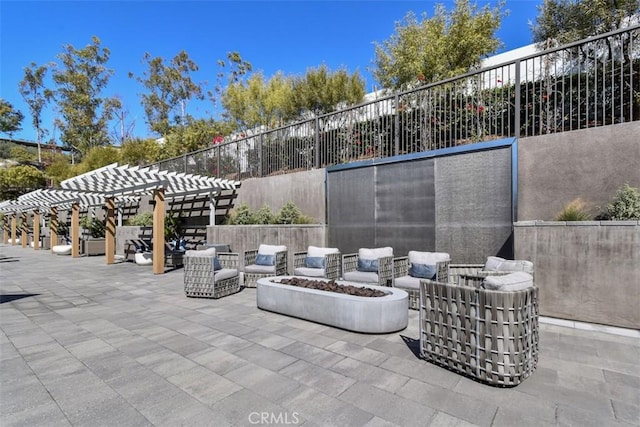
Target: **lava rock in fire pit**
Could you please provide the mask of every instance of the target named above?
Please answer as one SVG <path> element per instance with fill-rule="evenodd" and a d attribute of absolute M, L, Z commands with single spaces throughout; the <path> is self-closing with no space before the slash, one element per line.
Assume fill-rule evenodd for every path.
<path fill-rule="evenodd" d="M 388 294 L 379 290 L 363 287 L 339 284 L 332 280 L 330 281 L 314 280 L 298 277 L 292 277 L 290 278 L 284 278 L 279 281 L 275 282 L 276 283 L 320 290 L 364 297 L 382 297 Z"/>

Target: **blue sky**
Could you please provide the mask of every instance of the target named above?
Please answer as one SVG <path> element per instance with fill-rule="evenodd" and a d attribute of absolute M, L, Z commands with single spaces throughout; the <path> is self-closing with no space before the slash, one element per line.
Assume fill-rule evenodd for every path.
<path fill-rule="evenodd" d="M 367 91 L 374 90 L 376 83 L 369 71 L 374 59 L 374 42 L 384 42 L 393 34 L 395 23 L 403 18 L 408 11 L 433 15 L 435 4 L 442 3 L 449 9 L 453 9 L 453 1 L 383 1 L 371 0 L 349 1 L 266 1 L 28 1 L 0 1 L 0 96 L 24 114 L 23 130 L 14 134 L 14 138 L 36 140 L 28 109 L 18 91 L 18 84 L 24 75 L 24 68 L 34 62 L 39 65 L 57 60 L 57 56 L 68 43 L 79 49 L 86 46 L 95 34 L 111 52 L 108 66 L 116 72 L 102 96 L 119 96 L 135 121 L 134 136 L 150 136 L 140 102 L 141 85 L 128 77 L 129 71 L 140 76 L 145 69 L 142 59 L 145 52 L 168 60 L 184 49 L 201 69 L 193 78 L 212 90 L 219 69 L 216 64 L 217 59 L 225 59 L 228 51 L 238 51 L 244 59 L 252 63 L 254 71 L 261 70 L 267 78 L 280 71 L 287 75 L 303 75 L 308 68 L 326 64 L 330 71 L 345 67 L 351 74 L 357 70 L 366 81 Z M 541 0 L 507 0 L 505 8 L 511 12 L 503 21 L 497 36 L 504 44 L 501 52 L 531 44 L 532 38 L 529 22 L 535 22 Z M 191 102 L 187 111 L 195 117 L 206 117 L 215 113 L 209 102 Z M 43 113 L 44 127 L 53 129 L 53 112 L 49 110 Z M 478 7 L 487 1 L 477 0 Z"/>

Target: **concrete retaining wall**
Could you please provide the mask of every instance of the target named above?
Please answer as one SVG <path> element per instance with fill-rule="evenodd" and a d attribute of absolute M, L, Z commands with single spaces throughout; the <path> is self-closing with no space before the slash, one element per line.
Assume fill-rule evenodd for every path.
<path fill-rule="evenodd" d="M 230 244 L 232 252 L 241 253 L 240 262 L 243 269 L 243 253 L 247 250 L 257 249 L 261 243 L 275 245 L 286 245 L 289 253 L 288 262 L 289 273 L 293 273 L 293 253 L 300 251 L 306 251 L 309 245 L 320 246 L 326 246 L 326 225 L 245 225 L 223 226 L 207 226 L 207 242 L 211 243 Z"/>
<path fill-rule="evenodd" d="M 541 315 L 565 319 L 623 327 L 640 329 L 640 221 L 630 221 L 546 222 L 533 221 L 514 223 L 515 259 L 528 259 L 534 263 L 536 284 L 539 288 L 539 306 Z"/>
<path fill-rule="evenodd" d="M 318 223 L 326 224 L 326 217 L 325 200 L 326 196 L 325 185 L 325 168 L 288 174 L 243 180 L 236 202 L 236 206 L 245 203 L 254 210 L 261 208 L 265 204 L 269 206 L 274 213 L 278 212 L 283 205 L 291 200 L 305 214 L 315 219 Z"/>
<path fill-rule="evenodd" d="M 640 122 L 632 122 L 600 127 L 518 139 L 518 191 L 517 220 L 553 220 L 566 204 L 579 197 L 589 204 L 594 218 L 599 212 L 598 206 L 605 206 L 614 196 L 616 191 L 626 183 L 636 188 L 640 187 L 640 168 L 638 164 L 640 157 Z"/>

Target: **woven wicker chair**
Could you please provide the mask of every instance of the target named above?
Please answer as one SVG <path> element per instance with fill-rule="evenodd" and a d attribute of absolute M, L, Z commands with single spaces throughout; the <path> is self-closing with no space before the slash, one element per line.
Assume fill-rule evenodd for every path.
<path fill-rule="evenodd" d="M 259 249 L 244 251 L 244 287 L 256 288 L 258 279 L 266 277 L 279 276 L 283 276 L 288 274 L 288 252 L 285 246 L 280 247 L 285 249 L 283 250 L 279 250 L 272 254 L 275 258 L 275 265 L 270 266 L 258 265 L 256 263 L 258 256 L 262 248 L 272 249 L 276 246 L 266 245 L 260 245 Z"/>
<path fill-rule="evenodd" d="M 361 248 L 358 253 L 346 254 L 342 256 L 342 276 L 344 280 L 349 281 L 381 286 L 391 286 L 393 275 L 393 260 L 392 247 L 371 249 Z M 391 255 L 377 256 L 373 255 L 377 261 L 377 271 L 363 271 L 359 269 L 359 261 L 362 259 L 370 260 L 373 258 L 365 258 L 360 255 L 371 251 L 373 254 L 380 253 L 391 253 Z"/>
<path fill-rule="evenodd" d="M 524 271 L 534 276 L 534 269 L 533 265 L 530 261 L 522 260 L 508 260 L 499 257 L 489 256 L 484 264 L 449 264 L 449 282 L 454 284 L 459 282 L 460 277 L 465 275 L 476 276 L 503 275 L 516 271 Z"/>
<path fill-rule="evenodd" d="M 495 386 L 516 386 L 531 375 L 537 367 L 538 355 L 538 289 L 534 286 L 520 291 L 501 291 L 482 289 L 480 285 L 485 277 L 462 275 L 459 285 L 422 279 L 420 287 L 420 355 L 426 360 L 462 374 Z"/>
<path fill-rule="evenodd" d="M 206 250 L 204 251 L 187 251 L 183 257 L 184 267 L 184 281 L 185 293 L 187 297 L 191 297 L 212 298 L 216 299 L 241 291 L 238 268 L 239 254 L 235 253 L 215 253 L 215 251 Z M 222 268 L 218 270 L 214 270 L 214 258 L 217 258 Z"/>
<path fill-rule="evenodd" d="M 409 256 L 403 257 L 398 257 L 393 259 L 393 278 L 392 282 L 393 286 L 407 291 L 408 295 L 408 303 L 409 309 L 418 310 L 419 308 L 420 283 L 421 277 L 414 277 L 410 271 L 411 263 L 411 259 L 417 260 L 423 254 L 432 254 L 434 253 L 410 251 Z M 435 280 L 439 282 L 449 282 L 449 268 L 450 260 L 449 254 L 444 253 L 440 253 L 435 256 L 435 259 L 443 259 L 440 261 L 435 261 Z"/>
<path fill-rule="evenodd" d="M 340 279 L 341 255 L 337 248 L 324 248 L 309 246 L 307 251 L 294 253 L 294 269 L 293 274 L 297 276 L 323 278 L 334 280 Z M 309 263 L 308 257 L 315 258 L 323 258 L 322 267 L 316 267 Z"/>

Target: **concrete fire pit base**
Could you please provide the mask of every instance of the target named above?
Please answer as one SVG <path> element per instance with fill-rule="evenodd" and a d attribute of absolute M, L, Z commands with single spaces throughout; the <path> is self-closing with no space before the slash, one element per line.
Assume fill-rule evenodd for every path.
<path fill-rule="evenodd" d="M 408 323 L 408 295 L 406 291 L 396 288 L 375 286 L 343 281 L 336 281 L 340 284 L 359 286 L 380 290 L 388 294 L 382 297 L 363 297 L 274 283 L 282 277 L 266 277 L 258 280 L 256 294 L 258 308 L 327 325 L 356 332 L 367 333 L 386 333 L 395 332 L 406 328 Z"/>

